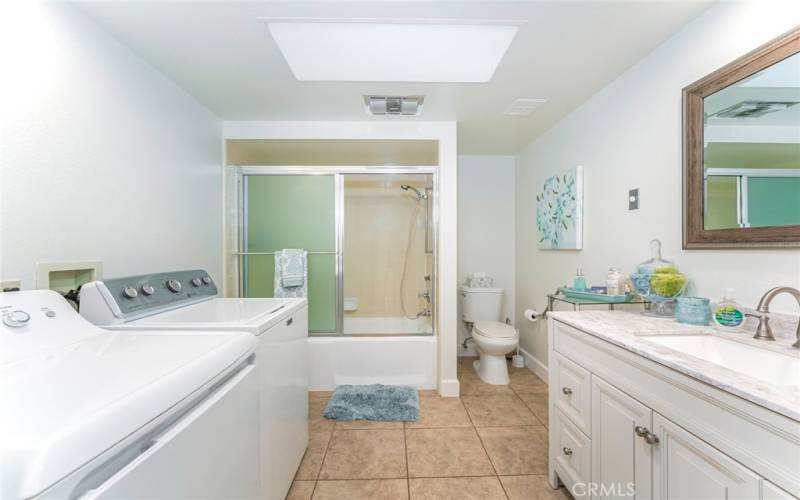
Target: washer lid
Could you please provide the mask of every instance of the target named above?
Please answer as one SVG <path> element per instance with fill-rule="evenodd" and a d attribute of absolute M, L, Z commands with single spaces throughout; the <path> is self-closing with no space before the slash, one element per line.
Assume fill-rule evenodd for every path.
<path fill-rule="evenodd" d="M 473 329 L 479 334 L 486 337 L 499 338 L 511 338 L 517 335 L 515 328 L 509 325 L 500 322 L 484 321 L 474 323 Z"/>
<path fill-rule="evenodd" d="M 96 333 L 76 343 L 51 349 L 0 366 L 0 462 L 12 472 L 13 481 L 2 485 L 12 498 L 32 498 L 101 454 L 211 381 L 256 347 L 257 339 L 245 333 L 123 332 L 104 332 L 87 324 L 87 328 Z"/>
<path fill-rule="evenodd" d="M 243 331 L 257 335 L 272 327 L 282 319 L 300 309 L 307 304 L 307 299 L 303 298 L 214 298 L 209 300 L 189 305 L 128 322 L 123 325 L 112 325 L 108 327 L 120 330 L 127 329 L 150 330 L 186 330 Z"/>

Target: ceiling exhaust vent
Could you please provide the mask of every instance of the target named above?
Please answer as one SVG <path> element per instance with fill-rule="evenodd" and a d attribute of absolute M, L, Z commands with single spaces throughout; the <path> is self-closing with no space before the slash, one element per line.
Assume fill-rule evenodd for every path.
<path fill-rule="evenodd" d="M 365 110 L 367 114 L 376 115 L 419 115 L 423 109 L 424 96 L 419 95 L 405 96 L 392 96 L 364 95 Z"/>
<path fill-rule="evenodd" d="M 504 112 L 505 115 L 516 116 L 526 116 L 531 114 L 535 110 L 547 101 L 546 99 L 534 98 L 519 98 L 511 103 Z"/>

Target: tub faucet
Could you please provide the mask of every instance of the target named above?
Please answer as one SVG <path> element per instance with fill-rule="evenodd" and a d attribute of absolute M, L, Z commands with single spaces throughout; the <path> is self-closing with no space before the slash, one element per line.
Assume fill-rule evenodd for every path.
<path fill-rule="evenodd" d="M 771 340 L 775 340 L 769 321 L 769 306 L 774 297 L 782 293 L 787 293 L 791 295 L 798 301 L 798 305 L 800 305 L 800 290 L 790 287 L 775 287 L 764 294 L 760 300 L 757 309 L 757 313 L 753 315 L 759 319 L 759 324 L 756 330 L 755 339 Z M 797 328 L 796 341 L 792 347 L 796 348 L 800 348 L 800 321 Z"/>

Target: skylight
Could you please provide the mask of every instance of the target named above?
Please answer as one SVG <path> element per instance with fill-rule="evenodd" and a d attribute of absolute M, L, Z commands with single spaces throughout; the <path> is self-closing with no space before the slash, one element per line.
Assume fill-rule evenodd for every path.
<path fill-rule="evenodd" d="M 264 20 L 296 79 L 303 81 L 404 82 L 480 83 L 490 81 L 518 30 L 519 22 L 474 20 L 427 20 L 421 19 L 399 20 L 362 19 L 350 20 L 330 19 L 274 18 Z"/>

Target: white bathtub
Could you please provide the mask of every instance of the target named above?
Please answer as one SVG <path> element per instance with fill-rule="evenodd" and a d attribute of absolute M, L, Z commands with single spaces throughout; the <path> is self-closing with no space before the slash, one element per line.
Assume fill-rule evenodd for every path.
<path fill-rule="evenodd" d="M 338 385 L 348 384 L 361 385 L 375 383 L 412 386 L 421 389 L 436 389 L 436 338 L 432 336 L 405 337 L 401 336 L 385 336 L 381 337 L 309 337 L 310 375 L 310 390 L 332 390 Z"/>
<path fill-rule="evenodd" d="M 427 318 L 423 317 L 413 320 L 403 317 L 345 317 L 343 321 L 344 334 L 401 334 L 405 333 L 424 334 L 431 334 L 432 330 Z"/>

